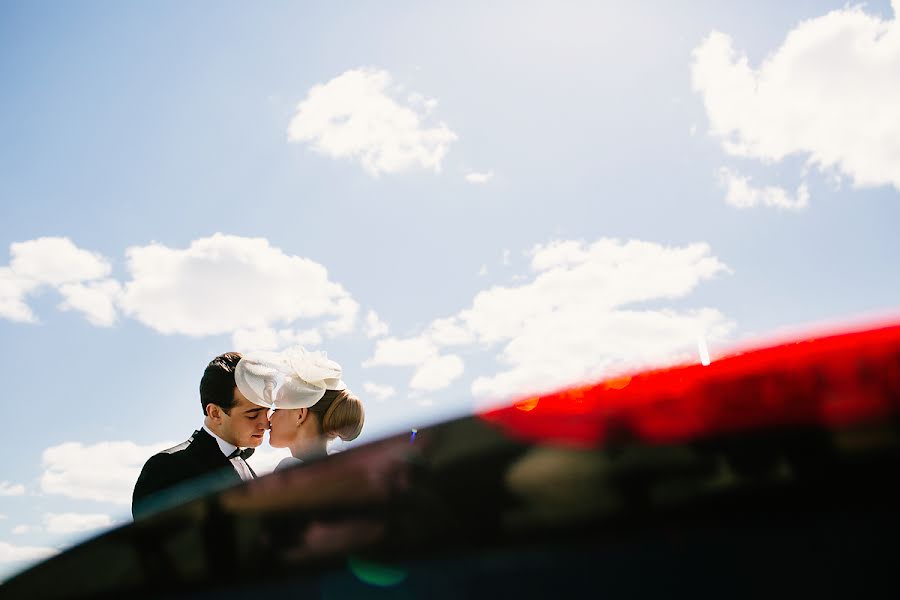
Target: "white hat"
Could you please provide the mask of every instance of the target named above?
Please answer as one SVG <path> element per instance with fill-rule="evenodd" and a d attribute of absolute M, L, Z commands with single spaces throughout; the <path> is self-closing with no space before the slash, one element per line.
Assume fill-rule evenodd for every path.
<path fill-rule="evenodd" d="M 339 390 L 347 388 L 341 380 L 341 366 L 334 361 L 329 360 L 324 352 L 308 352 L 301 345 L 279 352 L 252 352 L 244 355 L 235 368 L 235 383 L 242 394 L 249 400 L 257 405 L 275 409 L 288 408 L 307 408 L 313 405 L 324 396 L 326 390 Z"/>

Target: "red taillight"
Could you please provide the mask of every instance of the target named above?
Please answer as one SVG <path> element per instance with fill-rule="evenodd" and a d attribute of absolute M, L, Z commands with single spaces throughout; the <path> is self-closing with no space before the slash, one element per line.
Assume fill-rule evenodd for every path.
<path fill-rule="evenodd" d="M 694 365 L 645 372 L 524 399 L 508 407 L 484 412 L 480 416 L 513 436 L 527 440 L 595 446 L 620 439 L 635 439 L 648 443 L 671 443 L 743 430 L 790 425 L 817 425 L 832 429 L 900 414 L 900 324 L 868 330 L 824 336 L 743 352 L 716 360 L 708 366 Z"/>

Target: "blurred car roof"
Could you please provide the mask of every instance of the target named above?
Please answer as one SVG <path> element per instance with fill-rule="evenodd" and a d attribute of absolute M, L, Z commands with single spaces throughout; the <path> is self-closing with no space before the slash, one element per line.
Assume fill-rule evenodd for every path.
<path fill-rule="evenodd" d="M 64 552 L 7 581 L 0 589 L 3 598 L 234 597 L 261 594 L 410 597 L 538 597 L 579 592 L 630 596 L 687 594 L 744 597 L 791 591 L 824 595 L 894 592 L 895 540 L 900 527 L 893 477 L 900 465 L 897 418 L 900 413 L 900 324 L 822 336 L 740 352 L 710 363 L 649 371 L 518 400 L 506 406 L 392 437 L 166 508 Z"/>

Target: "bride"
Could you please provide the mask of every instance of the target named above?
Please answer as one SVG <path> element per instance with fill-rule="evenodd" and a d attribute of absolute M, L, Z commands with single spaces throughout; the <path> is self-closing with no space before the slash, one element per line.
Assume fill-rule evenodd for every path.
<path fill-rule="evenodd" d="M 273 448 L 290 448 L 292 456 L 284 459 L 277 465 L 276 470 L 300 463 L 306 460 L 326 456 L 326 448 L 327 442 L 337 437 L 345 441 L 356 439 L 362 428 L 364 420 L 364 410 L 359 399 L 345 390 L 326 390 L 322 398 L 308 408 L 275 409 L 270 418 L 271 426 L 269 442 Z"/>
<path fill-rule="evenodd" d="M 276 470 L 308 460 L 326 456 L 327 443 L 338 436 L 345 441 L 356 439 L 360 433 L 364 422 L 364 411 L 361 401 L 347 390 L 341 378 L 341 366 L 327 358 L 324 352 L 310 352 L 299 346 L 280 352 L 258 352 L 245 354 L 235 369 L 235 383 L 243 395 L 253 403 L 271 409 L 270 446 L 278 448 L 289 448 L 292 456 L 281 460 Z"/>

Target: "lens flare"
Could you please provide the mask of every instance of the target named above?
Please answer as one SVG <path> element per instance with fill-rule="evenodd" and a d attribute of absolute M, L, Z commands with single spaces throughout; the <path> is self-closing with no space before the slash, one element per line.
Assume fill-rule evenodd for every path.
<path fill-rule="evenodd" d="M 389 587 L 394 586 L 404 581 L 407 576 L 407 571 L 401 568 L 393 567 L 367 561 L 351 556 L 348 560 L 348 568 L 358 579 L 365 583 L 380 587 Z"/>

